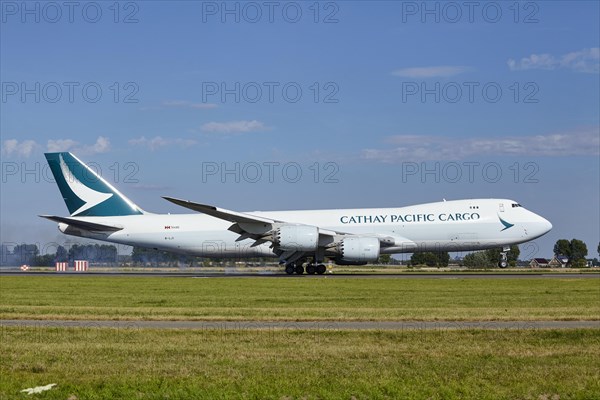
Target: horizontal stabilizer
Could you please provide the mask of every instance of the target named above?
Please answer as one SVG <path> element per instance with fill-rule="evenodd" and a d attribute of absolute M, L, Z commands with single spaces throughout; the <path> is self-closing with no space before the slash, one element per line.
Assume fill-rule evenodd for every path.
<path fill-rule="evenodd" d="M 65 217 L 46 215 L 41 215 L 39 216 L 60 223 L 64 223 L 77 228 L 89 231 L 96 231 L 113 232 L 118 231 L 124 228 L 120 227 L 102 224 L 79 220 L 79 219 Z"/>

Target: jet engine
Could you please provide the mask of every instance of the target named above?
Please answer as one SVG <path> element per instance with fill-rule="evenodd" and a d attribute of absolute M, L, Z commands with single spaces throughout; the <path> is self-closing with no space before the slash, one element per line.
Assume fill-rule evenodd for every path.
<path fill-rule="evenodd" d="M 378 238 L 368 237 L 349 237 L 344 239 L 337 245 L 337 252 L 339 255 L 336 259 L 336 263 L 343 265 L 359 265 L 378 260 L 380 253 L 380 243 Z"/>
<path fill-rule="evenodd" d="M 286 251 L 290 250 L 295 251 L 304 251 L 308 252 L 317 250 L 319 235 L 318 228 L 313 226 L 299 225 L 283 225 L 276 230 L 273 236 L 273 243 L 282 250 Z"/>

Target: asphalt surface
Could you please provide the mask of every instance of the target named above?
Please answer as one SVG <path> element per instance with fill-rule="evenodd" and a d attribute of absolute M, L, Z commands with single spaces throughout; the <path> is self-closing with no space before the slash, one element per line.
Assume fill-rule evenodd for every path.
<path fill-rule="evenodd" d="M 600 320 L 596 321 L 106 321 L 84 320 L 80 321 L 68 320 L 0 320 L 0 328 L 11 327 L 60 328 L 106 328 L 129 329 L 179 329 L 245 331 L 252 330 L 393 330 L 397 331 L 483 329 L 487 330 L 514 329 L 518 330 L 525 329 L 570 329 L 589 328 L 600 329 Z"/>

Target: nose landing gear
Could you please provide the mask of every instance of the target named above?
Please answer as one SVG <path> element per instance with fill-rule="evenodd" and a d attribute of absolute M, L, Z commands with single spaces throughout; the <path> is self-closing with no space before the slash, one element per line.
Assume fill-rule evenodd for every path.
<path fill-rule="evenodd" d="M 510 249 L 510 247 L 505 247 L 502 250 L 501 254 L 500 252 L 500 259 L 498 263 L 498 267 L 503 268 L 503 269 L 508 267 L 508 261 L 507 254 Z"/>

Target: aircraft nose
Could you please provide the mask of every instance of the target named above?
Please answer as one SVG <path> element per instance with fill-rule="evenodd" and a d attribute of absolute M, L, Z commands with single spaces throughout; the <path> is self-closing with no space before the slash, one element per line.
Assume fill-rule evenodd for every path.
<path fill-rule="evenodd" d="M 540 217 L 542 220 L 542 229 L 544 230 L 544 234 L 550 231 L 553 227 L 550 221 L 549 221 L 542 217 Z"/>
<path fill-rule="evenodd" d="M 533 237 L 539 237 L 549 232 L 553 227 L 551 223 L 546 219 L 536 214 L 534 214 L 536 218 L 531 225 L 531 232 Z"/>

